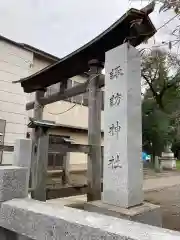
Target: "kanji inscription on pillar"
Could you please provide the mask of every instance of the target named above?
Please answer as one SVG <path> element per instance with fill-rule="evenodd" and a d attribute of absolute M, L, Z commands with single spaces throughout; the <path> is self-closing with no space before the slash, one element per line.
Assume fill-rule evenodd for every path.
<path fill-rule="evenodd" d="M 105 59 L 105 98 L 104 121 L 104 163 L 103 170 L 104 168 L 103 181 L 103 192 L 102 201 L 106 203 L 122 207 L 128 207 L 140 204 L 143 200 L 142 183 L 142 173 L 141 150 L 142 145 L 141 120 L 141 86 L 140 63 L 140 58 L 138 50 L 126 43 L 118 47 L 107 52 Z"/>

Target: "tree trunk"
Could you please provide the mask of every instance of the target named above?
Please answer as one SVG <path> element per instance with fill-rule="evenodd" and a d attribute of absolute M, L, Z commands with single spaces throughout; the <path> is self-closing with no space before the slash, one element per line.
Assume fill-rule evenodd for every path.
<path fill-rule="evenodd" d="M 180 150 L 177 150 L 177 159 L 180 160 Z"/>
<path fill-rule="evenodd" d="M 155 168 L 155 162 L 156 154 L 153 150 L 152 157 L 152 167 Z"/>

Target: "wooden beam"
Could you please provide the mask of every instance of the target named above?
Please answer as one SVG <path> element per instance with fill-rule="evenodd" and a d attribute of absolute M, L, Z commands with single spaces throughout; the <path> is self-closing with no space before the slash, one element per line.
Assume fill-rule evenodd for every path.
<path fill-rule="evenodd" d="M 87 192 L 87 187 L 86 185 L 76 186 L 69 186 L 65 185 L 61 188 L 49 188 L 49 186 L 46 190 L 46 192 L 47 200 L 52 199 L 66 197 L 79 195 L 86 194 Z"/>
<path fill-rule="evenodd" d="M 37 180 L 35 188 L 33 194 L 33 198 L 40 201 L 46 201 L 46 184 L 47 174 L 48 156 L 49 137 L 47 134 L 42 134 L 39 138 L 38 142 L 37 161 L 37 168 L 36 170 L 38 174 L 37 175 Z"/>
<path fill-rule="evenodd" d="M 76 144 L 54 144 L 50 146 L 49 149 L 49 153 L 59 153 L 74 152 L 78 152 L 87 153 L 85 154 L 89 153 L 89 147 L 88 145 Z"/>
<path fill-rule="evenodd" d="M 0 145 L 0 151 L 13 152 L 14 150 L 14 146 Z"/>
<path fill-rule="evenodd" d="M 88 145 L 78 144 L 62 145 L 64 144 L 56 144 L 52 145 L 52 147 L 49 147 L 49 153 L 60 153 L 64 152 L 62 153 L 69 152 L 77 152 L 84 153 L 88 154 L 89 152 L 90 147 Z M 14 150 L 14 146 L 2 145 L 0 145 L 0 151 L 11 152 L 15 151 Z M 103 146 L 101 146 L 101 151 L 103 151 Z"/>
<path fill-rule="evenodd" d="M 80 84 L 77 85 L 71 88 L 62 90 L 60 92 L 50 95 L 52 96 L 46 97 L 41 97 L 39 100 L 40 104 L 44 106 L 51 103 L 58 101 L 67 99 L 74 96 L 81 94 L 88 91 L 87 87 L 88 85 L 88 80 L 87 82 Z M 101 75 L 99 78 L 98 83 L 98 87 L 101 88 L 104 86 L 104 75 Z M 34 106 L 35 102 L 30 102 L 26 104 L 26 110 L 30 110 L 34 108 Z"/>
<path fill-rule="evenodd" d="M 99 80 L 99 76 L 101 73 L 103 67 L 101 63 L 97 60 L 93 60 L 89 62 L 90 69 L 89 74 L 90 72 L 89 83 L 89 96 L 88 103 L 89 101 L 88 108 L 89 106 L 88 119 L 88 143 L 90 147 L 88 157 L 88 171 L 87 175 L 88 177 L 87 182 L 88 180 L 88 185 L 87 200 L 90 201 L 100 200 L 101 198 L 101 103 L 102 105 L 101 91 L 98 84 Z"/>
<path fill-rule="evenodd" d="M 46 192 L 47 200 L 51 199 L 67 197 L 73 196 L 82 195 L 86 194 L 88 192 L 88 188 L 87 185 L 81 185 L 77 186 L 67 185 L 65 186 L 60 187 L 62 188 L 53 188 L 47 187 Z M 101 191 L 103 191 L 103 183 L 101 183 Z"/>
<path fill-rule="evenodd" d="M 47 173 L 47 177 L 56 178 L 62 177 L 63 175 L 63 169 L 59 169 L 61 170 L 48 170 Z"/>

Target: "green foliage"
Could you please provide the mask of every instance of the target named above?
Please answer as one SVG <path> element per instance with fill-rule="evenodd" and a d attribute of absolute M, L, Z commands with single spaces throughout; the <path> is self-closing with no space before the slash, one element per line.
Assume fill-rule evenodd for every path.
<path fill-rule="evenodd" d="M 146 89 L 142 103 L 142 118 L 143 140 L 143 149 L 149 153 L 154 155 L 161 155 L 164 148 L 168 143 L 172 143 L 177 136 L 177 126 L 179 126 L 179 116 L 180 110 L 179 106 L 180 98 L 180 89 L 179 85 L 180 77 L 179 70 L 177 70 L 178 61 L 175 57 L 170 55 L 162 51 L 156 50 L 143 57 L 142 66 L 142 74 L 144 85 Z"/>
<path fill-rule="evenodd" d="M 172 145 L 172 150 L 174 154 L 174 156 L 178 159 L 180 159 L 179 157 L 180 157 L 179 151 L 180 149 L 180 139 L 177 139 L 175 137 Z"/>
<path fill-rule="evenodd" d="M 156 155 L 160 155 L 161 153 L 164 149 L 164 147 L 167 143 L 171 141 L 172 131 L 170 123 L 171 119 L 169 118 L 168 114 L 164 112 L 160 109 L 157 106 L 156 102 L 152 99 L 145 99 L 147 100 L 143 100 L 142 107 L 142 126 L 143 132 L 142 137 L 143 135 L 143 150 L 144 150 L 150 154 Z"/>
<path fill-rule="evenodd" d="M 160 50 L 153 50 L 153 51 L 147 54 L 143 55 L 142 62 L 142 76 L 144 81 L 147 88 L 146 95 L 150 96 L 148 97 L 153 97 L 157 104 L 159 108 L 166 112 L 167 109 L 167 104 L 173 101 L 173 105 L 174 103 L 175 95 L 179 95 L 180 70 L 179 65 L 179 61 L 176 56 L 171 55 L 164 51 Z M 176 91 L 176 88 L 178 88 L 178 91 Z"/>
<path fill-rule="evenodd" d="M 180 170 L 180 163 L 179 159 L 176 163 L 176 169 L 179 170 Z"/>

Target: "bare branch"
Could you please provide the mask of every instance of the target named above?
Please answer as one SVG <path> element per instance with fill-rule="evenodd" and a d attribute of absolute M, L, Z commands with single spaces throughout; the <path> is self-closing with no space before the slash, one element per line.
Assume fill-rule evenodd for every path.
<path fill-rule="evenodd" d="M 149 86 L 151 90 L 154 97 L 156 98 L 158 95 L 154 88 L 153 87 L 152 83 L 151 83 L 146 75 L 142 73 L 142 76 L 145 80 Z"/>

